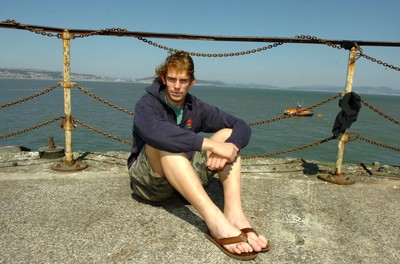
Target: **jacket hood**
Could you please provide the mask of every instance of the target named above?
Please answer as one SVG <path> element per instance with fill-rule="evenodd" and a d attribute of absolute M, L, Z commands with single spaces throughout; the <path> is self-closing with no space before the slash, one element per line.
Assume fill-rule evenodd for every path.
<path fill-rule="evenodd" d="M 158 98 L 156 99 L 164 104 L 165 104 L 165 101 L 164 96 L 165 98 L 164 91 L 165 87 L 166 86 L 162 85 L 156 81 L 154 81 L 151 85 L 146 88 L 146 91 L 151 95 L 156 98 Z"/>

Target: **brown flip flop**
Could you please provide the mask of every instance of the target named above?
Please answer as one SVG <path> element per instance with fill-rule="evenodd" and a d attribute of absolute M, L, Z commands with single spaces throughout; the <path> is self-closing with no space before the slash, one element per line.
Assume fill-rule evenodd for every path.
<path fill-rule="evenodd" d="M 247 235 L 244 231 L 239 235 L 235 237 L 231 237 L 218 239 L 212 236 L 210 232 L 208 230 L 205 234 L 206 238 L 219 247 L 222 252 L 223 252 L 230 257 L 231 257 L 238 260 L 251 260 L 257 257 L 257 253 L 255 252 L 250 252 L 246 253 L 246 252 L 239 254 L 229 252 L 223 245 L 233 244 L 242 242 L 246 242 L 247 244 Z"/>
<path fill-rule="evenodd" d="M 257 232 L 252 228 L 245 228 L 241 229 L 241 231 L 247 234 L 252 232 L 256 234 L 258 236 L 259 236 Z M 266 241 L 268 241 L 267 246 L 260 251 L 258 252 L 265 252 L 269 251 L 269 250 L 271 246 L 271 242 L 270 244 L 269 240 Z"/>

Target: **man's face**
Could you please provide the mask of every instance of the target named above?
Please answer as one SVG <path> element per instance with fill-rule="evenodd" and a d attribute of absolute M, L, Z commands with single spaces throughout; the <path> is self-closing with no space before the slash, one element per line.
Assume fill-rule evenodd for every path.
<path fill-rule="evenodd" d="M 165 94 L 168 101 L 177 108 L 181 108 L 184 104 L 185 98 L 194 82 L 186 71 L 177 71 L 174 69 L 169 68 L 167 71 L 166 76 L 161 78 L 163 82 L 166 86 L 166 92 Z"/>

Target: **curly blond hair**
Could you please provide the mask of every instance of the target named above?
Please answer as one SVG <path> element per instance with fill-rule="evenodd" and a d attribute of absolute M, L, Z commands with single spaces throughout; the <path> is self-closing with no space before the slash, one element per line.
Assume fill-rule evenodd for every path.
<path fill-rule="evenodd" d="M 194 71 L 194 64 L 193 60 L 189 54 L 190 53 L 188 53 L 184 51 L 179 51 L 175 53 L 174 53 L 167 57 L 164 63 L 157 67 L 155 71 L 156 75 L 155 81 L 162 83 L 162 81 L 161 77 L 165 77 L 167 72 L 169 68 L 173 68 L 177 70 L 178 71 L 186 71 L 191 79 L 191 80 L 195 80 Z"/>

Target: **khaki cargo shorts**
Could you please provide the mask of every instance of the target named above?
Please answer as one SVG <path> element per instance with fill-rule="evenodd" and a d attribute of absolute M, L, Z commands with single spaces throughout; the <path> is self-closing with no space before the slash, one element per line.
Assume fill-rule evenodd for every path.
<path fill-rule="evenodd" d="M 175 189 L 171 186 L 166 177 L 154 177 L 153 172 L 147 161 L 145 150 L 144 147 L 136 160 L 129 169 L 129 173 L 131 181 L 131 187 L 135 195 L 145 200 L 153 202 L 159 202 L 168 199 L 175 193 Z M 203 186 L 206 187 L 211 181 L 216 173 L 216 171 L 209 170 L 206 166 L 207 157 L 206 152 L 194 152 L 191 163 Z"/>

